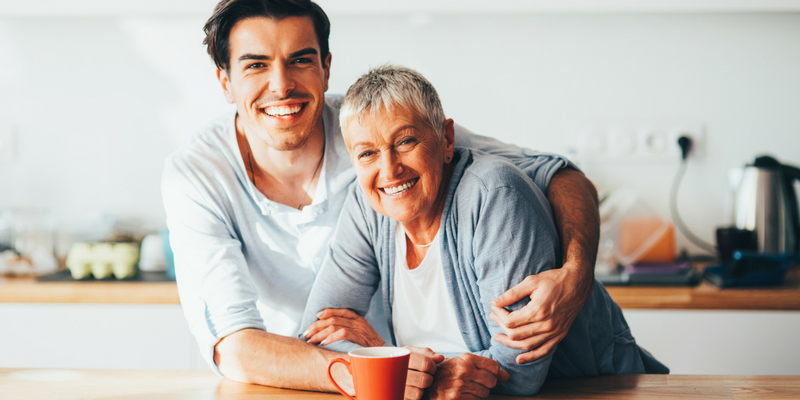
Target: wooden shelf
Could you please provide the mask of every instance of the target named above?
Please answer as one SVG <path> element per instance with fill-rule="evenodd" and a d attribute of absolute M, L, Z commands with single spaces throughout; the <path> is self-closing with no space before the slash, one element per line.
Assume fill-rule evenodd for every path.
<path fill-rule="evenodd" d="M 791 270 L 783 285 L 777 287 L 761 288 L 721 289 L 705 281 L 695 287 L 650 287 L 638 286 L 634 287 L 616 286 L 605 287 L 608 292 L 622 309 L 663 309 L 710 310 L 800 310 L 800 270 L 796 269 Z"/>
<path fill-rule="evenodd" d="M 771 288 L 719 289 L 706 281 L 695 287 L 606 287 L 612 298 L 624 309 L 672 309 L 697 310 L 800 310 L 800 270 L 793 269 L 782 286 Z M 180 304 L 175 282 L 37 282 L 32 278 L 0 278 L 0 302 L 35 303 L 112 303 L 135 304 Z"/>
<path fill-rule="evenodd" d="M 101 303 L 134 304 L 180 304 L 175 282 L 38 282 L 33 278 L 0 278 L 0 303 Z"/>

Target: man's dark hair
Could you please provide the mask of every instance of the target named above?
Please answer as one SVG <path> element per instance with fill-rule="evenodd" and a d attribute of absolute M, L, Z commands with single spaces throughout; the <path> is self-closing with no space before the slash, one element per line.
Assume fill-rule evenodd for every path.
<path fill-rule="evenodd" d="M 320 56 L 323 63 L 329 52 L 328 40 L 330 31 L 330 22 L 324 11 L 316 4 L 309 0 L 222 0 L 216 6 L 212 15 L 203 27 L 206 37 L 203 42 L 207 47 L 207 51 L 218 68 L 228 71 L 230 66 L 230 56 L 229 35 L 232 28 L 239 21 L 253 17 L 264 17 L 279 20 L 289 17 L 310 17 L 313 22 L 320 49 Z"/>

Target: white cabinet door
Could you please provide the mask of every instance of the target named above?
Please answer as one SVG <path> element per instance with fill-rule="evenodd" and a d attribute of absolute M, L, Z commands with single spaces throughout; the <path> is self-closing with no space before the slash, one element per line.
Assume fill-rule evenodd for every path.
<path fill-rule="evenodd" d="M 179 305 L 78 304 L 43 304 L 1 303 L 0 311 L 0 368 L 102 368 L 125 369 L 201 369 L 208 368 L 200 358 L 196 343 L 189 330 Z"/>
<path fill-rule="evenodd" d="M 670 310 L 630 310 L 624 310 L 625 317 L 638 344 L 652 353 L 656 358 L 669 367 L 672 374 L 790 375 L 800 375 L 800 312 L 772 311 L 698 311 Z"/>

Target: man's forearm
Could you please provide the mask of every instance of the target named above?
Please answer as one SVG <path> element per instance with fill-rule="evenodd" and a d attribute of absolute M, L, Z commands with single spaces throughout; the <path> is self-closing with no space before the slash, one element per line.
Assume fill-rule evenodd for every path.
<path fill-rule="evenodd" d="M 573 169 L 568 168 L 561 170 L 553 176 L 549 184 L 547 196 L 554 213 L 555 222 L 561 243 L 563 268 L 569 269 L 578 275 L 587 296 L 591 290 L 593 282 L 594 270 L 599 240 L 599 227 L 600 227 L 597 192 L 592 183 L 581 173 Z"/>
<path fill-rule="evenodd" d="M 298 339 L 277 335 L 254 329 L 245 329 L 226 336 L 215 347 L 214 359 L 224 376 L 235 381 L 285 388 L 315 391 L 334 392 L 336 391 L 327 378 L 326 371 L 328 363 L 332 358 L 341 357 L 347 359 L 347 355 L 325 350 Z M 352 386 L 350 377 L 343 367 L 337 370 L 336 366 L 332 369 L 337 382 L 346 390 Z"/>

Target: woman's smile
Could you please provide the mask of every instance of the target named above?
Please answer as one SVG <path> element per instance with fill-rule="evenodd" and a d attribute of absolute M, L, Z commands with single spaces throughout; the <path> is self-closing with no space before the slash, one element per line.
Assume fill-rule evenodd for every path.
<path fill-rule="evenodd" d="M 419 180 L 419 178 L 414 178 L 402 184 L 386 187 L 379 188 L 384 194 L 392 196 L 398 196 L 408 191 L 414 187 Z"/>

